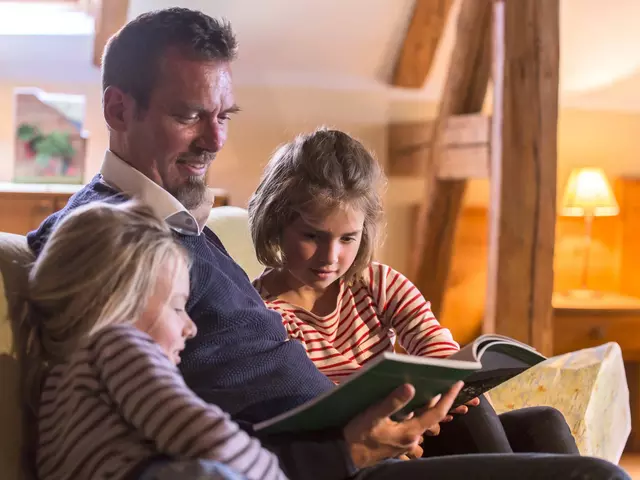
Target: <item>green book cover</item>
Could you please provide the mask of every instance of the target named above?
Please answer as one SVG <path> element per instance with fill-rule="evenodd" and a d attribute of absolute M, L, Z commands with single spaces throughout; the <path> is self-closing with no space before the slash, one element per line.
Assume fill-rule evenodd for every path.
<path fill-rule="evenodd" d="M 357 415 L 385 398 L 401 385 L 408 383 L 415 387 L 416 395 L 400 413 L 405 414 L 425 406 L 435 396 L 445 392 L 460 379 L 466 382 L 453 407 L 464 403 L 546 359 L 529 346 L 508 338 L 485 334 L 456 354 L 446 359 L 422 357 L 386 352 L 381 354 L 335 388 L 296 408 L 254 426 L 255 431 L 268 434 L 303 432 L 342 427 Z"/>

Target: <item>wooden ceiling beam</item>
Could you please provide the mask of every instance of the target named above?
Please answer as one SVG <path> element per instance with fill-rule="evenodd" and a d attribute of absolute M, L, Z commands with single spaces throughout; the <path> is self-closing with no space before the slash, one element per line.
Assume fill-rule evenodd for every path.
<path fill-rule="evenodd" d="M 118 31 L 127 21 L 127 16 L 129 5 L 129 0 L 93 0 L 90 9 L 94 13 L 95 23 L 95 31 L 93 57 L 93 64 L 98 67 L 101 67 L 102 56 L 105 46 L 110 37 Z"/>
<path fill-rule="evenodd" d="M 453 0 L 416 0 L 413 12 L 400 53 L 396 62 L 392 80 L 393 86 L 412 88 L 419 88 L 423 86 L 433 63 L 440 39 L 444 30 L 448 16 Z"/>

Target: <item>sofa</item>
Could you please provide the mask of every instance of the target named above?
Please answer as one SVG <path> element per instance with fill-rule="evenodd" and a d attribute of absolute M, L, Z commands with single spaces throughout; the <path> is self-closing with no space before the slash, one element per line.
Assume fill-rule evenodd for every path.
<path fill-rule="evenodd" d="M 0 232 L 0 460 L 0 477 L 4 480 L 23 480 L 25 476 L 20 467 L 21 425 L 21 411 L 19 402 L 18 381 L 19 377 L 17 363 L 13 354 L 13 340 L 12 319 L 19 318 L 27 280 L 26 274 L 28 265 L 34 260 L 24 236 Z M 224 206 L 212 209 L 207 224 L 220 238 L 230 254 L 243 268 L 251 279 L 261 274 L 262 267 L 256 259 L 248 228 L 247 211 L 238 207 Z"/>
<path fill-rule="evenodd" d="M 553 358 L 529 371 L 527 375 L 521 376 L 491 392 L 492 403 L 498 412 L 529 406 L 544 404 L 555 406 L 563 412 L 576 436 L 582 453 L 602 457 L 614 462 L 618 461 L 630 429 L 630 414 L 627 387 L 619 345 L 607 344 L 600 347 Z M 12 331 L 10 318 L 18 318 L 26 283 L 26 268 L 33 259 L 24 236 L 0 233 L 0 479 L 11 480 L 25 478 L 20 468 L 21 412 L 18 400 L 18 374 L 16 362 L 12 352 Z M 225 206 L 212 209 L 207 224 L 219 237 L 231 255 L 252 279 L 261 274 L 262 268 L 256 258 L 249 232 L 246 210 L 238 207 Z M 573 389 L 561 389 L 548 398 L 542 398 L 547 390 L 544 384 L 557 385 L 559 377 L 566 386 L 578 382 L 583 392 L 583 402 L 578 402 Z M 587 432 L 593 422 L 589 420 L 594 413 L 603 419 L 595 426 L 596 432 Z M 591 388 L 601 392 L 593 396 Z M 611 415 L 601 415 L 606 409 Z M 551 386 L 548 390 L 553 393 L 555 389 Z M 600 425 L 604 421 L 608 425 Z"/>

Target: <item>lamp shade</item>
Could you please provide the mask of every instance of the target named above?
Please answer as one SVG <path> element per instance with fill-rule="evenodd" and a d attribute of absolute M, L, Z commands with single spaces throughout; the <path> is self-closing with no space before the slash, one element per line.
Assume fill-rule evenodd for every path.
<path fill-rule="evenodd" d="M 619 212 L 619 207 L 614 194 L 605 174 L 601 168 L 576 168 L 571 173 L 565 189 L 562 204 L 562 214 L 566 216 L 584 216 L 588 215 L 601 216 L 616 216 Z"/>

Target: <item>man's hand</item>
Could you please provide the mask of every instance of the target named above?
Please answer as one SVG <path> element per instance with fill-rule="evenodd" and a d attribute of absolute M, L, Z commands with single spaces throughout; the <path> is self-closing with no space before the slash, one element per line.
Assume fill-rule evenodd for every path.
<path fill-rule="evenodd" d="M 371 407 L 350 421 L 344 429 L 344 437 L 349 447 L 354 464 L 359 468 L 373 465 L 383 459 L 398 457 L 414 451 L 419 444 L 422 435 L 429 431 L 446 417 L 455 399 L 462 387 L 463 382 L 456 382 L 444 396 L 438 396 L 431 401 L 429 406 L 400 422 L 391 421 L 390 416 L 402 409 L 415 396 L 415 390 L 412 385 L 406 384 L 400 387 L 380 403 Z"/>
<path fill-rule="evenodd" d="M 468 413 L 468 407 L 470 406 L 474 407 L 479 405 L 481 400 L 477 397 L 464 404 L 457 407 L 449 412 L 451 414 L 463 414 L 461 415 Z"/>

